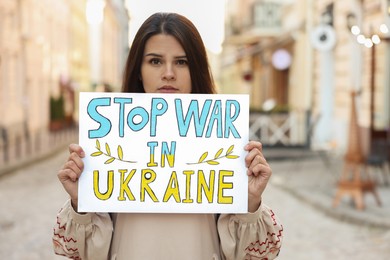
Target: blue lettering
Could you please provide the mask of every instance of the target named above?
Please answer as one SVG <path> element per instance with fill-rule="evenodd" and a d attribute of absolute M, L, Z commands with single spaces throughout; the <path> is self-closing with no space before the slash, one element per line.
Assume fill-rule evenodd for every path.
<path fill-rule="evenodd" d="M 167 111 L 168 107 L 168 105 L 165 99 L 159 98 L 153 98 L 152 100 L 151 115 L 150 122 L 151 120 L 150 127 L 150 136 L 156 136 L 157 120 L 157 116 L 161 116 L 162 115 Z"/>
<path fill-rule="evenodd" d="M 119 115 L 119 136 L 122 137 L 124 136 L 124 110 L 125 104 L 131 104 L 132 102 L 132 98 L 114 98 L 114 103 L 120 104 Z"/>
<path fill-rule="evenodd" d="M 90 101 L 87 107 L 87 112 L 91 119 L 95 121 L 100 124 L 99 128 L 94 130 L 89 130 L 88 133 L 88 137 L 91 138 L 101 138 L 107 135 L 110 131 L 112 126 L 110 120 L 103 116 L 99 113 L 97 111 L 97 107 L 102 106 L 110 106 L 111 101 L 110 98 L 95 98 Z"/>
<path fill-rule="evenodd" d="M 222 138 L 222 115 L 221 100 L 216 100 L 212 111 L 210 117 L 209 122 L 206 133 L 206 138 L 210 137 L 212 132 L 215 121 L 216 121 L 217 127 L 217 136 L 218 138 Z"/>
<path fill-rule="evenodd" d="M 203 106 L 202 112 L 199 116 L 199 108 L 197 100 L 191 100 L 186 116 L 184 117 L 181 99 L 175 99 L 175 107 L 176 111 L 177 123 L 179 131 L 180 136 L 186 136 L 188 132 L 190 123 L 192 117 L 195 125 L 196 137 L 201 137 L 203 134 L 207 119 L 212 100 L 206 100 Z"/>
<path fill-rule="evenodd" d="M 225 122 L 225 130 L 224 137 L 227 138 L 229 137 L 229 134 L 231 131 L 235 139 L 236 138 L 240 138 L 240 136 L 237 130 L 233 124 L 234 121 L 236 120 L 240 113 L 240 105 L 238 101 L 236 100 L 228 100 L 226 101 Z M 231 107 L 234 106 L 234 113 L 235 114 L 231 115 L 232 111 Z"/>
<path fill-rule="evenodd" d="M 144 108 L 140 107 L 136 107 L 130 111 L 128 115 L 127 122 L 129 127 L 134 131 L 139 131 L 143 129 L 148 122 L 149 120 L 149 115 L 147 111 Z M 138 123 L 134 122 L 134 117 L 137 116 L 141 117 L 141 119 Z"/>

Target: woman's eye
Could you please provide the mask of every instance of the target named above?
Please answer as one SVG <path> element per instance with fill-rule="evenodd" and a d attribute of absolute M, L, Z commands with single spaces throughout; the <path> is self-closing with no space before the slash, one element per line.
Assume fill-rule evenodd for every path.
<path fill-rule="evenodd" d="M 181 60 L 177 60 L 176 63 L 179 65 L 187 65 L 188 63 L 188 61 L 184 59 L 179 59 Z"/>
<path fill-rule="evenodd" d="M 154 58 L 150 60 L 150 63 L 153 65 L 157 65 L 161 64 L 161 60 L 157 58 Z"/>

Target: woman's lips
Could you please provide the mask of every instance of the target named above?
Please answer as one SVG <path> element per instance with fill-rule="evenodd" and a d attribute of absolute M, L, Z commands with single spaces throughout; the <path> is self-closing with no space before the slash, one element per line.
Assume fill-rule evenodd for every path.
<path fill-rule="evenodd" d="M 177 92 L 178 89 L 172 86 L 163 86 L 158 89 L 160 91 L 158 92 L 167 93 Z"/>

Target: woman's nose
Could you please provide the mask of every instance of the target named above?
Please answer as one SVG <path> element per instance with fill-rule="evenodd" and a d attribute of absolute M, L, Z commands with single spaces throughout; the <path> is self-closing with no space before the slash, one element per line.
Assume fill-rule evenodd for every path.
<path fill-rule="evenodd" d="M 171 80 L 175 79 L 175 73 L 173 67 L 170 65 L 166 65 L 164 69 L 163 75 L 163 79 L 167 80 Z"/>

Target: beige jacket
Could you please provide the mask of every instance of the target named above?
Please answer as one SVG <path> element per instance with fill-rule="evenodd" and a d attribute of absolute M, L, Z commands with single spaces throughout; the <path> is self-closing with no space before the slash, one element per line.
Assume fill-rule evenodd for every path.
<path fill-rule="evenodd" d="M 275 259 L 281 247 L 283 228 L 276 216 L 268 207 L 262 204 L 257 212 L 245 214 L 221 214 L 217 220 L 214 214 L 158 214 L 122 213 L 118 214 L 96 213 L 89 213 L 82 215 L 75 212 L 68 200 L 57 216 L 57 221 L 54 227 L 53 241 L 55 254 L 63 255 L 73 259 L 96 260 L 116 259 L 121 260 L 125 259 L 160 260 L 200 260 L 225 259 L 230 260 L 253 259 Z"/>

